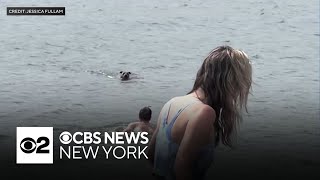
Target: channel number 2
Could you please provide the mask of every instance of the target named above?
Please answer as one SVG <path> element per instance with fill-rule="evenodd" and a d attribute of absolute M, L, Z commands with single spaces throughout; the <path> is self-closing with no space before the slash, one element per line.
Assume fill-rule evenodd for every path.
<path fill-rule="evenodd" d="M 42 148 L 46 148 L 49 144 L 50 142 L 48 138 L 43 136 L 41 137 L 39 137 L 36 141 L 33 139 L 29 137 L 24 138 L 21 142 L 20 145 L 20 149 L 25 153 L 33 153 L 36 149 L 36 153 L 49 153 L 49 150 L 44 149 Z"/>

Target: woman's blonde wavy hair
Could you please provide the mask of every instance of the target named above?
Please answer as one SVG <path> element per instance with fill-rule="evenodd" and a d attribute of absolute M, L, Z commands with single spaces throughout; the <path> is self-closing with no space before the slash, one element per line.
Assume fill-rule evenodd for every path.
<path fill-rule="evenodd" d="M 219 142 L 221 140 L 223 144 L 232 147 L 232 135 L 239 123 L 242 119 L 241 112 L 243 108 L 247 112 L 247 103 L 248 95 L 250 92 L 252 80 L 252 69 L 250 61 L 245 52 L 233 48 L 229 46 L 219 46 L 211 51 L 204 61 L 198 72 L 192 89 L 189 94 L 200 88 L 203 90 L 206 98 L 206 104 L 210 105 L 216 112 L 216 118 L 214 126 L 216 131 L 216 146 Z"/>

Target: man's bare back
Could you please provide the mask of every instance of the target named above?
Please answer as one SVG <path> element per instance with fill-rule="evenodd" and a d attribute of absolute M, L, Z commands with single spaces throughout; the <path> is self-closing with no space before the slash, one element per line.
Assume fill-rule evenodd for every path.
<path fill-rule="evenodd" d="M 150 108 L 149 107 L 145 107 L 141 109 L 139 113 L 139 121 L 131 123 L 122 131 L 129 132 L 148 132 L 148 135 L 152 135 L 154 130 L 154 127 L 152 127 L 151 123 L 149 123 L 151 119 L 152 112 Z"/>
<path fill-rule="evenodd" d="M 149 136 L 151 134 L 153 134 L 154 129 L 151 125 L 151 124 L 147 122 L 143 122 L 139 121 L 141 122 L 136 122 L 130 123 L 126 129 L 123 131 L 130 132 L 148 132 Z"/>

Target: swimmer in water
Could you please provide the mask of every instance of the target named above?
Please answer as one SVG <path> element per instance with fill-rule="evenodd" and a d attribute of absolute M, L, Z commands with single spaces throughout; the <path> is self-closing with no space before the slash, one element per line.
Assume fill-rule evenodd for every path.
<path fill-rule="evenodd" d="M 148 135 L 152 135 L 154 130 L 155 129 L 151 126 L 150 122 L 152 114 L 152 110 L 148 107 L 145 107 L 141 109 L 139 113 L 139 121 L 131 123 L 122 131 L 127 132 L 148 132 Z"/>

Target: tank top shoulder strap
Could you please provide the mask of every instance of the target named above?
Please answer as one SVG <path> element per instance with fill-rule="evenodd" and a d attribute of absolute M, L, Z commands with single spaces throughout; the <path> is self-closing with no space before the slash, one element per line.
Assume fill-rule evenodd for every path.
<path fill-rule="evenodd" d="M 182 108 L 180 109 L 179 110 L 174 116 L 171 120 L 167 127 L 166 131 L 167 137 L 171 142 L 171 131 L 174 124 L 176 120 L 183 111 L 188 107 L 198 102 L 196 101 L 197 102 L 193 102 L 188 104 Z M 168 118 L 168 113 L 167 116 Z M 167 122 L 166 120 L 165 123 Z"/>
<path fill-rule="evenodd" d="M 163 128 L 167 125 L 166 124 L 170 110 L 172 102 L 170 100 L 169 103 L 169 108 L 168 106 L 164 112 L 162 120 L 162 126 Z"/>

